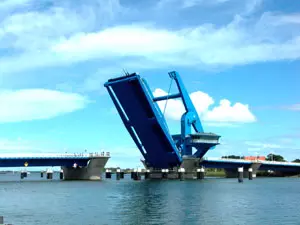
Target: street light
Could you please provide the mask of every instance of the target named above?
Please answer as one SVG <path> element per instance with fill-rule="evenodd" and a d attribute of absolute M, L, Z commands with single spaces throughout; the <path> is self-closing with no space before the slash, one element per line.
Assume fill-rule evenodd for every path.
<path fill-rule="evenodd" d="M 271 157 L 271 160 L 274 161 L 274 156 L 273 152 L 270 153 Z"/>

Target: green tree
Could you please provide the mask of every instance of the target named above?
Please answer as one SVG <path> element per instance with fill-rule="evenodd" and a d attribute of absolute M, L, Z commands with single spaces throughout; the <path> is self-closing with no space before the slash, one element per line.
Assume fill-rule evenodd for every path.
<path fill-rule="evenodd" d="M 274 154 L 269 154 L 266 159 L 268 161 L 275 161 L 284 162 L 285 161 L 283 156 Z"/>
<path fill-rule="evenodd" d="M 299 163 L 300 163 L 300 159 L 296 159 L 292 162 Z"/>

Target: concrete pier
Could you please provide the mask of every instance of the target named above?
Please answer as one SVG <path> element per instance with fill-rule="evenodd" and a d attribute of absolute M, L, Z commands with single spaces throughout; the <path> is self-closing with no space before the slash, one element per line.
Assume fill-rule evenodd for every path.
<path fill-rule="evenodd" d="M 77 168 L 71 167 L 62 167 L 64 175 L 64 180 L 100 180 L 101 178 L 101 173 L 105 166 L 109 158 L 107 157 L 96 157 L 90 159 L 87 166 L 85 167 L 75 167 Z"/>
<path fill-rule="evenodd" d="M 47 180 L 48 179 L 52 179 L 53 177 L 53 170 L 49 169 L 48 169 L 46 173 Z"/>
<path fill-rule="evenodd" d="M 162 179 L 168 179 L 168 175 L 169 171 L 168 169 L 162 169 Z"/>
<path fill-rule="evenodd" d="M 120 174 L 120 178 L 123 179 L 124 179 L 124 171 L 121 171 Z"/>
<path fill-rule="evenodd" d="M 238 170 L 238 182 L 241 183 L 243 182 L 243 167 L 239 167 Z"/>
<path fill-rule="evenodd" d="M 185 169 L 183 168 L 179 168 L 178 173 L 179 178 L 182 182 L 185 178 Z"/>
<path fill-rule="evenodd" d="M 189 157 L 184 157 L 182 162 L 180 166 L 180 168 L 184 168 L 185 172 L 185 179 L 196 179 L 197 177 L 197 168 L 199 168 L 200 159 L 199 158 Z"/>
<path fill-rule="evenodd" d="M 254 169 L 250 168 L 248 169 L 249 179 L 249 180 L 253 180 L 253 170 Z"/>
<path fill-rule="evenodd" d="M 60 170 L 60 179 L 62 180 L 64 176 L 63 174 L 63 170 Z"/>
<path fill-rule="evenodd" d="M 141 169 L 135 169 L 133 173 L 133 180 L 141 180 Z"/>
<path fill-rule="evenodd" d="M 261 165 L 261 163 L 257 162 L 252 163 L 249 167 L 245 167 L 245 170 L 243 172 L 243 178 L 249 178 L 249 169 L 252 168 L 252 177 L 255 178 L 256 176 L 256 174 L 259 169 Z M 239 175 L 238 174 L 237 168 L 226 168 L 225 170 L 226 178 L 235 178 Z"/>
<path fill-rule="evenodd" d="M 121 179 L 121 171 L 122 170 L 118 169 L 116 171 L 116 179 L 119 180 Z"/>
<path fill-rule="evenodd" d="M 105 178 L 107 179 L 111 179 L 112 175 L 112 171 L 108 169 L 106 169 L 105 174 Z"/>
<path fill-rule="evenodd" d="M 145 172 L 144 177 L 145 179 L 149 179 L 150 175 L 150 170 L 148 168 Z"/>
<path fill-rule="evenodd" d="M 198 168 L 197 171 L 197 179 L 204 179 L 205 173 L 205 172 L 204 168 Z"/>

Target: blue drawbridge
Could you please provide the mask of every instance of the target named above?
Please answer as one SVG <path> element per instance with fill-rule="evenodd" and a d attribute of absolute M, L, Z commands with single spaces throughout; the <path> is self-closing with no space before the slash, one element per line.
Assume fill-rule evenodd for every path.
<path fill-rule="evenodd" d="M 204 133 L 201 122 L 194 106 L 188 94 L 178 73 L 174 71 L 169 73 L 171 81 L 175 80 L 179 92 L 175 94 L 169 94 L 165 96 L 155 98 L 145 80 L 135 73 L 108 80 L 104 85 L 107 89 L 118 112 L 124 124 L 144 158 L 147 166 L 154 168 L 171 168 L 180 166 L 184 157 L 202 158 L 207 151 L 218 144 L 220 136 L 212 133 Z M 170 135 L 166 121 L 156 102 L 175 98 L 181 98 L 186 111 L 182 116 L 181 121 L 181 134 L 175 135 Z M 193 127 L 196 133 L 191 133 Z M 193 147 L 197 150 L 193 153 Z"/>

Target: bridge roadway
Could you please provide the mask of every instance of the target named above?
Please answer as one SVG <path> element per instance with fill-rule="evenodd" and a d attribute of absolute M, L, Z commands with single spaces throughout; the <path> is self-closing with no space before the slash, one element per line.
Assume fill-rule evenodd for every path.
<path fill-rule="evenodd" d="M 41 167 L 39 166 L 47 167 L 60 166 L 63 171 L 63 175 L 65 180 L 101 180 L 101 174 L 110 156 L 110 152 L 102 152 L 100 153 L 77 153 L 79 154 L 73 153 L 66 154 L 54 153 L 32 154 L 0 154 L 0 167 Z"/>
<path fill-rule="evenodd" d="M 299 172 L 300 174 L 300 163 L 286 162 L 266 161 L 256 160 L 248 161 L 250 160 L 236 159 L 229 159 L 219 158 L 205 157 L 200 164 L 205 167 L 208 168 L 217 168 L 232 169 L 236 169 L 239 167 L 244 167 L 244 169 L 252 168 L 256 170 L 268 171 L 269 170 L 275 171 L 290 172 Z M 252 167 L 255 166 L 255 168 Z"/>
<path fill-rule="evenodd" d="M 21 167 L 25 166 L 25 162 L 29 166 L 58 166 L 73 167 L 75 163 L 79 167 L 87 166 L 89 160 L 99 158 L 110 158 L 110 152 L 102 152 L 100 153 L 66 153 L 62 154 L 58 153 L 45 153 L 35 154 L 31 153 L 25 154 L 27 153 L 17 154 L 0 154 L 0 167 Z"/>

